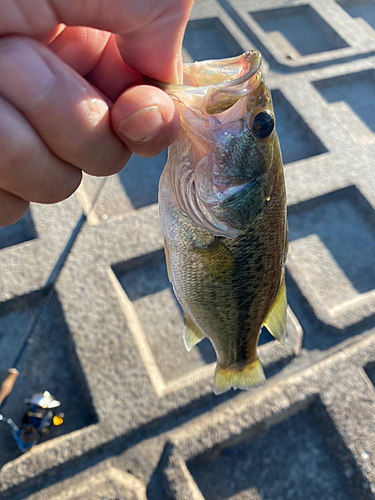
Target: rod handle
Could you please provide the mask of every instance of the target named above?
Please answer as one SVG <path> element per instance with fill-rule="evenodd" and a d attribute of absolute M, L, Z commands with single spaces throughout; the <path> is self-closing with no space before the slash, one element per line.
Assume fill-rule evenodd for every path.
<path fill-rule="evenodd" d="M 8 373 L 7 375 L 3 381 L 0 387 L 0 406 L 1 406 L 6 397 L 11 393 L 15 382 L 19 374 L 18 370 L 14 368 L 10 368 L 8 369 Z"/>

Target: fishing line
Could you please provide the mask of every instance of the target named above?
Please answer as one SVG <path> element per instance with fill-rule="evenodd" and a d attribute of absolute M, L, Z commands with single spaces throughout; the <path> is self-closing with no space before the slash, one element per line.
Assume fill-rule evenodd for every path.
<path fill-rule="evenodd" d="M 46 294 L 43 300 L 39 306 L 31 324 L 30 325 L 24 340 L 14 362 L 8 370 L 8 373 L 0 387 L 0 408 L 4 406 L 6 400 L 13 388 L 15 382 L 19 374 L 17 367 L 23 356 L 28 345 L 31 343 L 34 332 L 41 318 L 53 295 L 55 289 L 55 285 L 66 260 L 78 235 L 81 231 L 83 226 L 93 211 L 97 201 L 103 189 L 107 179 L 104 178 L 95 195 L 88 213 L 83 212 L 74 229 L 65 247 L 57 261 L 52 271 L 45 284 L 44 289 Z"/>

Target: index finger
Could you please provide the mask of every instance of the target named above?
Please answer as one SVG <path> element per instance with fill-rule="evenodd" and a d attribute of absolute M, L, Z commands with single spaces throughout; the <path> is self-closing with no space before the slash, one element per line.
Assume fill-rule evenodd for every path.
<path fill-rule="evenodd" d="M 87 26 L 111 32 L 116 34 L 121 54 L 127 64 L 137 71 L 158 80 L 174 83 L 180 81 L 179 68 L 180 52 L 184 31 L 193 2 L 193 0 L 92 0 L 88 2 L 84 0 L 40 0 L 34 3 L 27 0 L 21 0 L 17 2 L 3 2 L 1 7 L 2 13 L 0 20 L 0 36 L 11 35 L 21 35 L 43 40 L 58 24 Z"/>

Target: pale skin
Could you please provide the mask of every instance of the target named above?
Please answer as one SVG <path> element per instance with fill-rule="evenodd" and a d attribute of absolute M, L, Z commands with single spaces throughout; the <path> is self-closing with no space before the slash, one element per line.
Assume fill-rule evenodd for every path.
<path fill-rule="evenodd" d="M 173 102 L 162 90 L 143 85 L 140 74 L 144 74 L 154 79 L 174 83 L 181 82 L 181 43 L 193 0 L 0 0 L 0 226 L 15 223 L 27 209 L 30 202 L 56 203 L 70 196 L 79 186 L 83 171 L 91 175 L 106 176 L 120 171 L 133 153 L 146 157 L 155 156 L 168 146 L 176 136 L 179 122 Z"/>

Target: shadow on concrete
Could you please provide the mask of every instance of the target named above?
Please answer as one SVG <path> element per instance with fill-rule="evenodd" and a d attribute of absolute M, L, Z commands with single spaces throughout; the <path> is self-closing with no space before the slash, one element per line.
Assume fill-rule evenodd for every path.
<path fill-rule="evenodd" d="M 300 115 L 285 97 L 279 89 L 272 90 L 272 95 L 276 119 L 276 130 L 279 137 L 283 160 L 285 164 L 304 159 L 317 155 L 328 152 L 328 150 L 310 128 Z"/>
<path fill-rule="evenodd" d="M 298 5 L 254 12 L 249 13 L 266 33 L 278 32 L 300 55 L 304 56 L 347 47 L 348 45 L 333 29 L 329 24 L 325 22 L 313 8 L 309 5 Z M 287 51 L 287 46 L 283 49 Z M 279 50 L 283 50 L 281 46 Z"/>
<path fill-rule="evenodd" d="M 375 133 L 375 108 L 374 104 L 375 96 L 375 91 L 374 70 L 367 70 L 355 73 L 351 73 L 336 77 L 313 82 L 313 84 L 329 104 L 340 102 L 345 102 L 352 110 L 367 126 L 371 131 Z"/>
<path fill-rule="evenodd" d="M 0 227 L 0 250 L 4 248 L 19 244 L 33 239 L 37 238 L 37 234 L 31 214 L 30 209 L 28 209 L 26 213 L 15 223 L 9 226 Z"/>
<path fill-rule="evenodd" d="M 133 155 L 127 164 L 125 168 L 120 171 L 117 175 L 123 185 L 125 191 L 131 202 L 132 206 L 136 209 L 156 203 L 158 199 L 158 186 L 160 177 L 167 160 L 167 149 L 154 158 L 145 158 Z"/>
<path fill-rule="evenodd" d="M 355 186 L 350 186 L 290 207 L 288 209 L 289 242 L 299 239 L 312 234 L 316 234 L 359 293 L 364 293 L 375 289 L 375 212 L 370 204 Z"/>
<path fill-rule="evenodd" d="M 338 500 L 353 500 L 359 498 L 371 498 L 371 494 L 364 491 L 365 479 L 356 465 L 356 461 L 337 430 L 319 398 L 315 400 L 308 408 L 292 416 L 286 417 L 284 421 L 254 436 L 235 446 L 218 450 L 212 450 L 211 456 L 197 457 L 187 464 L 192 475 L 206 500 L 225 500 L 233 497 L 240 492 L 244 496 L 248 495 L 252 498 L 292 498 L 296 500 L 330 500 L 334 498 Z"/>
<path fill-rule="evenodd" d="M 9 397 L 1 409 L 2 414 L 20 425 L 22 417 L 27 407 L 24 403 L 24 399 L 31 397 L 33 393 L 48 391 L 61 402 L 61 410 L 65 415 L 64 423 L 58 427 L 52 427 L 49 434 L 43 437 L 43 442 L 74 431 L 97 422 L 97 418 L 91 400 L 88 387 L 80 364 L 74 349 L 73 344 L 58 297 L 55 293 L 41 317 L 33 336 L 33 341 L 27 348 L 18 367 L 20 374 Z M 0 319 L 0 381 L 5 377 L 8 368 L 15 358 L 26 336 L 30 325 L 45 295 L 44 293 L 35 304 L 30 305 L 30 298 L 26 296 L 23 305 L 20 296 L 16 307 L 12 300 L 2 304 Z M 0 423 L 0 468 L 7 463 L 21 455 L 13 438 L 8 425 Z"/>
<path fill-rule="evenodd" d="M 218 18 L 208 18 L 189 21 L 184 37 L 183 46 L 186 50 L 193 61 L 228 58 L 236 56 L 242 53 L 243 49 L 229 32 Z"/>

